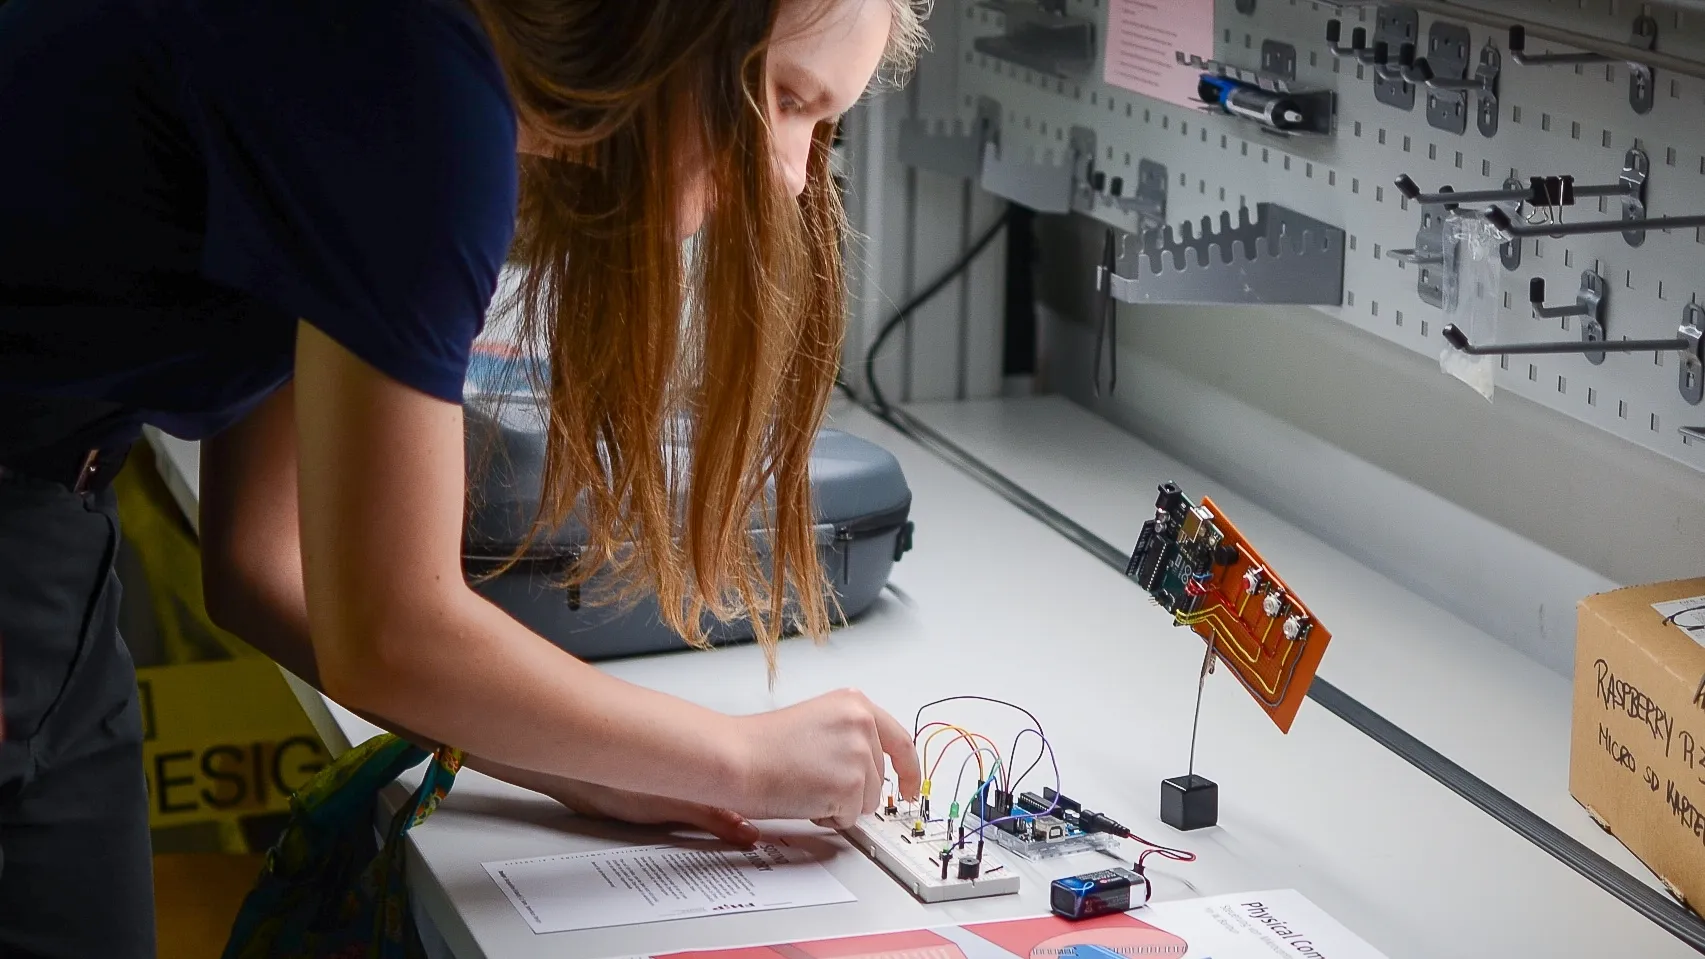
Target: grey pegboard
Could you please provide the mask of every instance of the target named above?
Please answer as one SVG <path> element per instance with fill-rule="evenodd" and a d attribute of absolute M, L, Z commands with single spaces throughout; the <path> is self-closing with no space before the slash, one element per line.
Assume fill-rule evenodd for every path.
<path fill-rule="evenodd" d="M 1182 51 L 1253 69 L 1261 66 L 1263 44 L 1278 41 L 1295 47 L 1296 87 L 1336 91 L 1336 133 L 1328 137 L 1277 138 L 1234 119 L 1155 101 L 1102 83 L 1099 63 L 1086 80 L 1069 80 L 978 53 L 975 39 L 1005 34 L 1001 10 L 972 0 L 939 3 L 937 17 L 957 17 L 955 46 L 933 54 L 958 58 L 959 121 L 974 119 L 979 96 L 999 103 L 1002 149 L 1067 160 L 1074 127 L 1094 131 L 1097 169 L 1134 181 L 1144 159 L 1170 169 L 1166 221 L 1176 225 L 1274 200 L 1347 233 L 1343 304 L 1323 311 L 1407 349 L 1435 358 L 1447 347 L 1440 334 L 1449 317 L 1422 297 L 1419 272 L 1439 265 L 1407 262 L 1390 252 L 1415 248 L 1423 209 L 1396 191 L 1394 178 L 1407 173 L 1426 190 L 1498 190 L 1516 177 L 1572 175 L 1582 184 L 1616 183 L 1629 148 L 1640 146 L 1652 161 L 1645 202 L 1650 216 L 1705 214 L 1705 81 L 1658 70 L 1651 75 L 1652 107 L 1642 114 L 1630 103 L 1631 69 L 1625 62 L 1520 66 L 1508 56 L 1506 34 L 1421 12 L 1413 28 L 1421 57 L 1435 35 L 1468 44 L 1467 64 L 1450 64 L 1452 77 L 1473 79 L 1488 45 L 1497 51 L 1496 124 L 1478 122 L 1482 91 L 1432 91 L 1424 84 L 1392 79 L 1401 66 L 1379 67 L 1332 55 L 1325 39 L 1329 19 L 1376 34 L 1379 7 L 1339 7 L 1311 0 L 1217 0 L 1215 49 Z M 1541 276 L 1555 291 L 1574 290 L 1587 269 L 1606 277 L 1605 333 L 1610 340 L 1672 338 L 1705 284 L 1705 229 L 1650 233 L 1637 249 L 1617 234 L 1524 240 L 1514 270 L 1498 270 L 1504 286 L 1496 337 L 1503 341 L 1579 339 L 1575 318 L 1535 319 L 1526 294 L 1530 279 Z M 1705 425 L 1705 407 L 1689 404 L 1677 389 L 1677 353 L 1610 354 L 1601 365 L 1577 355 L 1505 357 L 1496 375 L 1497 386 L 1704 471 L 1705 441 L 1684 435 L 1682 427 Z M 1480 0 L 1487 10 L 1598 36 L 1627 38 L 1641 15 L 1656 18 L 1658 50 L 1705 62 L 1705 16 L 1658 5 L 1604 0 Z M 1593 197 L 1564 212 L 1566 222 L 1620 217 L 1622 205 L 1615 197 Z M 1067 0 L 1067 12 L 1106 28 L 1106 0 Z M 1464 107 L 1467 122 L 1445 124 L 1437 102 L 1428 110 L 1429 93 Z M 1389 95 L 1406 82 L 1417 94 L 1413 106 Z M 1530 39 L 1528 53 L 1570 52 Z"/>

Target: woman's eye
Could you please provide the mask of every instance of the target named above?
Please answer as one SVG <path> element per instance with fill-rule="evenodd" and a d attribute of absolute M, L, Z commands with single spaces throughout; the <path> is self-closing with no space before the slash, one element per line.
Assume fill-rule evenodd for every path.
<path fill-rule="evenodd" d="M 785 114 L 794 114 L 802 111 L 804 105 L 799 98 L 783 91 L 777 98 L 779 110 Z"/>

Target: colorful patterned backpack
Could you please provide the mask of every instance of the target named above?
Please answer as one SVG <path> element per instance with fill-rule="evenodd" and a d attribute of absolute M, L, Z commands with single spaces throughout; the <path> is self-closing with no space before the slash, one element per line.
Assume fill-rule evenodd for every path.
<path fill-rule="evenodd" d="M 241 907 L 222 959 L 423 959 L 424 953 L 409 910 L 403 844 L 407 831 L 427 819 L 448 792 L 463 760 L 462 752 L 444 747 L 432 754 L 394 735 L 383 734 L 345 752 L 292 797 L 289 823 L 267 856 L 261 876 Z M 373 821 L 378 793 L 401 775 L 430 757 L 431 763 L 418 790 L 391 820 L 381 846 L 375 839 Z"/>

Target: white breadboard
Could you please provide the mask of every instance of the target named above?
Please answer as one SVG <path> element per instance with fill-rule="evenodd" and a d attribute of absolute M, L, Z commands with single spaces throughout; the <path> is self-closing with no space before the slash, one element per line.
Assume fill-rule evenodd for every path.
<path fill-rule="evenodd" d="M 1013 894 L 1019 891 L 1020 877 L 990 843 L 985 845 L 979 878 L 967 880 L 957 879 L 957 861 L 949 863 L 948 878 L 943 880 L 939 853 L 942 848 L 951 844 L 950 825 L 944 821 L 930 822 L 922 839 L 912 837 L 912 820 L 905 817 L 889 818 L 869 815 L 861 818 L 845 835 L 854 845 L 873 859 L 922 902 L 933 903 Z"/>

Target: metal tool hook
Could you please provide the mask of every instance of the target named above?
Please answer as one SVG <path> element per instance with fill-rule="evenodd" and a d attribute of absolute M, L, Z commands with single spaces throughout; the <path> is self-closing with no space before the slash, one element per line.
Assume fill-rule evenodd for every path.
<path fill-rule="evenodd" d="M 1699 405 L 1705 398 L 1705 309 L 1691 302 L 1684 307 L 1682 321 L 1676 337 L 1664 340 L 1631 340 L 1609 341 L 1585 339 L 1579 342 L 1564 341 L 1511 344 L 1472 344 L 1462 330 L 1454 324 L 1447 325 L 1441 333 L 1450 346 L 1469 355 L 1545 355 L 1573 353 L 1602 356 L 1606 351 L 1621 353 L 1678 351 L 1680 359 L 1677 386 L 1682 396 L 1690 405 Z"/>

